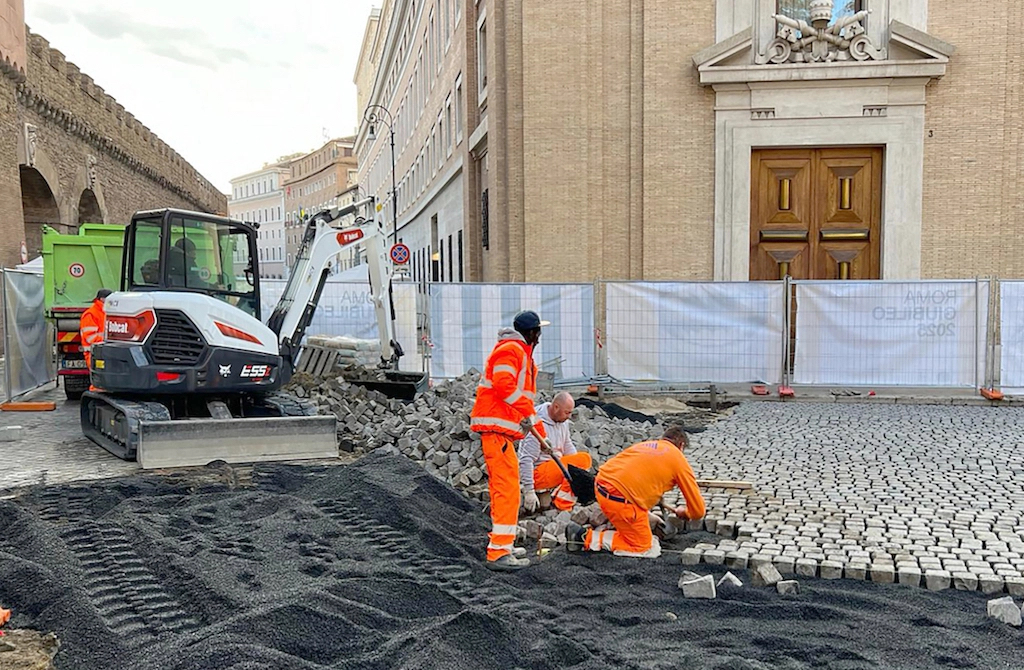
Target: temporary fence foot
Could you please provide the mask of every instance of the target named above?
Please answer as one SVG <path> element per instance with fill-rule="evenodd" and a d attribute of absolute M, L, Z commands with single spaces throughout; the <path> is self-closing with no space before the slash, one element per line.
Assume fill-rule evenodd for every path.
<path fill-rule="evenodd" d="M 753 395 L 763 396 L 770 395 L 770 393 L 766 386 L 762 385 L 754 385 L 750 388 Z"/>
<path fill-rule="evenodd" d="M 979 393 L 988 400 L 997 401 L 1003 400 L 1004 394 L 1000 391 L 996 389 L 992 388 L 982 388 Z"/>
<path fill-rule="evenodd" d="M 56 403 L 52 401 L 20 401 L 22 402 L 14 401 L 0 404 L 0 410 L 5 411 L 52 411 L 56 410 Z"/>
<path fill-rule="evenodd" d="M 791 387 L 787 386 L 778 386 L 778 395 L 783 398 L 789 398 L 795 396 L 795 391 Z"/>

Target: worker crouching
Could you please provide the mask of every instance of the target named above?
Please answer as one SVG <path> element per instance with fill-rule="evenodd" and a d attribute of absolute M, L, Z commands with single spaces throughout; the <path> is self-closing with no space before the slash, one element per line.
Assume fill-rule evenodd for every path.
<path fill-rule="evenodd" d="M 705 504 L 698 487 L 695 475 L 683 452 L 689 446 L 688 438 L 682 426 L 672 426 L 667 429 L 661 439 L 634 444 L 610 459 L 599 469 L 595 482 L 597 501 L 614 529 L 597 531 L 572 523 L 566 530 L 567 550 L 572 551 L 612 551 L 615 555 L 657 559 L 661 552 L 660 542 L 652 533 L 648 514 L 666 492 L 678 485 L 686 504 L 674 509 L 675 515 L 683 519 L 701 519 L 705 513 Z"/>
<path fill-rule="evenodd" d="M 572 510 L 577 501 L 570 484 L 550 455 L 543 451 L 539 442 L 531 433 L 522 440 L 518 451 L 523 507 L 526 512 L 533 513 L 541 506 L 536 491 L 554 490 L 551 503 L 559 510 L 564 511 Z M 543 404 L 537 408 L 537 413 L 545 427 L 548 444 L 566 466 L 572 465 L 588 471 L 592 465 L 592 458 L 587 452 L 578 450 L 573 443 L 570 432 L 570 417 L 575 407 L 575 402 L 570 393 L 562 391 L 556 394 L 551 402 Z"/>
<path fill-rule="evenodd" d="M 481 435 L 482 449 L 487 468 L 492 526 L 487 547 L 487 568 L 500 571 L 516 570 L 530 565 L 529 559 L 517 556 L 514 543 L 517 533 L 520 502 L 519 465 L 514 440 L 520 440 L 533 426 L 546 438 L 545 428 L 534 407 L 537 370 L 532 355 L 539 342 L 542 327 L 550 324 L 531 311 L 523 311 L 516 316 L 512 328 L 503 328 L 499 333 L 498 342 L 489 356 L 478 386 L 476 398 L 471 414 L 471 429 Z"/>

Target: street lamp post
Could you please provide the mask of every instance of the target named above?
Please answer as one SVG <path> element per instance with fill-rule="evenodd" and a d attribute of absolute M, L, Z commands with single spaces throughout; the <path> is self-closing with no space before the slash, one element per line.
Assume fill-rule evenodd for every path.
<path fill-rule="evenodd" d="M 389 130 L 390 138 L 392 185 L 393 227 L 393 244 L 397 244 L 397 193 L 395 169 L 395 138 L 392 114 L 382 105 L 373 104 L 368 106 L 364 113 L 363 119 L 369 125 L 368 134 L 368 139 L 373 142 L 376 138 L 375 127 L 378 122 L 385 124 Z"/>

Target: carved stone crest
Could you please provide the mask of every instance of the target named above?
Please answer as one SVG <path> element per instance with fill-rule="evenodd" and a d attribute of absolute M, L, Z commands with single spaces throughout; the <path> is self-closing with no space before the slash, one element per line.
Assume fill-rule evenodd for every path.
<path fill-rule="evenodd" d="M 25 122 L 24 127 L 26 158 L 26 165 L 30 167 L 35 167 L 36 152 L 37 134 L 38 130 L 36 126 Z"/>
<path fill-rule="evenodd" d="M 886 49 L 877 47 L 867 35 L 862 23 L 870 15 L 867 9 L 849 16 L 839 17 L 832 24 L 833 0 L 812 0 L 809 7 L 811 24 L 780 14 L 772 15 L 778 26 L 776 37 L 756 59 L 756 64 L 809 63 L 818 63 L 851 60 L 859 61 L 874 60 L 884 60 L 887 56 Z"/>
<path fill-rule="evenodd" d="M 87 155 L 86 163 L 87 173 L 87 181 L 89 189 L 95 190 L 95 187 L 97 179 L 97 175 L 96 168 L 98 161 L 96 157 L 92 155 Z"/>

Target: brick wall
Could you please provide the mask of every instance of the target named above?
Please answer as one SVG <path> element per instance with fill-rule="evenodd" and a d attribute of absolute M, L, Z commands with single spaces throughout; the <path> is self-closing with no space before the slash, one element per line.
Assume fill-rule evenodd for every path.
<path fill-rule="evenodd" d="M 666 0 L 597 0 L 586 3 L 505 3 L 503 35 L 505 50 L 492 97 L 497 118 L 490 130 L 499 168 L 498 199 L 492 230 L 508 229 L 506 274 L 493 279 L 520 281 L 589 281 L 593 279 L 649 279 L 710 278 L 712 271 L 714 128 L 713 94 L 698 86 L 689 58 L 714 35 L 714 6 L 688 9 L 684 22 L 677 2 Z M 490 254 L 501 267 L 500 248 Z"/>
<path fill-rule="evenodd" d="M 226 197 L 187 162 L 92 80 L 39 35 L 27 33 L 28 57 L 24 80 L 18 84 L 13 73 L 6 73 L 1 93 L 4 137 L 0 145 L 0 201 L 12 200 L 0 220 L 0 234 L 5 239 L 0 245 L 0 260 L 7 266 L 20 261 L 18 249 L 25 238 L 31 256 L 36 254 L 40 245 L 39 226 L 23 228 L 19 163 L 27 158 L 23 127 L 27 123 L 36 127 L 35 168 L 46 181 L 58 208 L 58 221 L 44 221 L 69 227 L 79 224 L 79 203 L 86 188 L 94 191 L 106 222 L 126 222 L 136 210 L 169 206 L 226 214 Z M 89 172 L 90 157 L 95 160 L 92 179 Z"/>
<path fill-rule="evenodd" d="M 928 33 L 957 46 L 944 79 L 930 85 L 926 110 L 922 276 L 929 278 L 995 275 L 1005 278 L 1024 278 L 1024 167 L 1024 115 L 1022 93 L 1024 78 L 1024 13 L 1021 2 L 987 3 L 970 12 L 970 20 L 965 20 L 965 5 L 930 1 Z"/>

